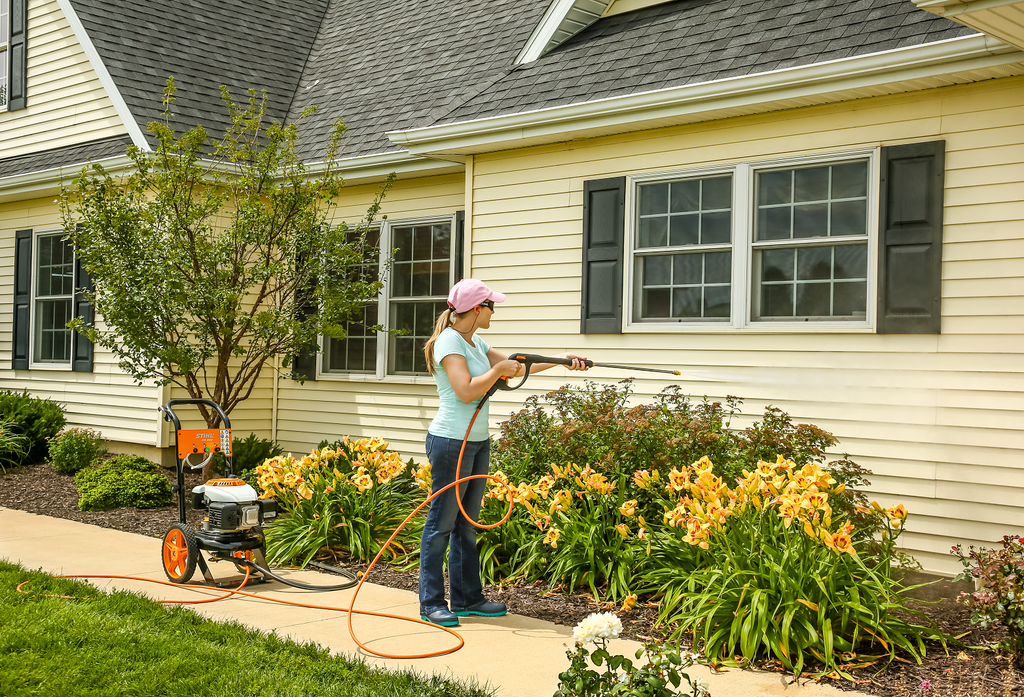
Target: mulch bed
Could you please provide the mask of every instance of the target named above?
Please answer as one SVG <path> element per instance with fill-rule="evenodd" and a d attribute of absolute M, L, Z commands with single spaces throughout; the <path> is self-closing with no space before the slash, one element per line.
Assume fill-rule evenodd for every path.
<path fill-rule="evenodd" d="M 885 667 L 852 671 L 858 683 L 825 680 L 840 689 L 863 691 L 881 697 L 1024 697 L 1024 674 L 1013 669 L 1005 656 L 996 651 L 972 647 L 990 646 L 1004 639 L 1004 629 L 983 630 L 970 627 L 968 610 L 955 602 L 953 584 L 940 584 L 936 587 L 947 594 L 937 601 L 918 605 L 946 634 L 957 635 L 970 631 L 962 640 L 966 647 L 953 647 L 947 652 L 939 645 L 929 645 L 927 657 L 921 665 L 910 662 L 897 661 Z M 118 509 L 102 512 L 80 511 L 77 506 L 78 493 L 72 476 L 57 473 L 48 463 L 11 469 L 0 475 L 0 506 L 155 537 L 162 537 L 170 525 L 178 521 L 177 505 L 152 510 Z M 551 592 L 543 585 L 519 584 L 510 586 L 492 586 L 485 590 L 489 598 L 506 603 L 510 612 L 572 627 L 591 612 L 615 609 L 595 602 L 591 594 Z M 652 603 L 641 603 L 638 607 L 620 615 L 624 628 L 623 637 L 643 641 L 663 640 L 668 635 L 665 628 L 656 626 L 657 607 Z M 372 583 L 407 590 L 417 590 L 418 573 L 377 565 L 369 578 Z M 187 510 L 189 524 L 198 527 L 202 520 L 202 512 Z M 186 490 L 201 482 L 199 474 L 186 473 Z M 357 571 L 365 569 L 365 565 L 338 563 L 341 567 Z M 168 479 L 175 481 L 174 471 L 167 470 Z M 923 681 L 931 681 L 930 689 L 921 688 Z M 763 668 L 781 670 L 778 666 L 764 664 Z"/>

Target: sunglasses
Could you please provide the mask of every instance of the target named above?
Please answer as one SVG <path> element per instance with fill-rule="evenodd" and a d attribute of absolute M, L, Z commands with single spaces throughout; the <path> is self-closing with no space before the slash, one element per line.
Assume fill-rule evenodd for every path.
<path fill-rule="evenodd" d="M 493 300 L 486 300 L 478 304 L 482 307 L 485 307 L 489 309 L 493 312 L 495 309 L 495 304 Z"/>

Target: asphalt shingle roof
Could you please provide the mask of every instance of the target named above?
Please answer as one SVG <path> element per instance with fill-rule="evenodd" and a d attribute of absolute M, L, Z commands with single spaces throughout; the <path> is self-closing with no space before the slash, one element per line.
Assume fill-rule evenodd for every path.
<path fill-rule="evenodd" d="M 975 33 L 963 26 L 918 9 L 907 0 L 680 0 L 604 18 L 536 61 L 516 68 L 512 64 L 550 4 L 545 0 L 70 0 L 140 128 L 159 118 L 161 93 L 167 77 L 173 74 L 179 89 L 174 107 L 178 131 L 200 122 L 217 136 L 229 122 L 218 89 L 227 84 L 237 100 L 250 88 L 268 90 L 270 117 L 295 121 L 307 105 L 320 108 L 303 126 L 299 154 L 307 161 L 321 159 L 332 123 L 340 115 L 349 129 L 340 156 L 347 157 L 402 150 L 387 139 L 385 132 L 483 118 L 764 72 L 933 42 Z"/>
<path fill-rule="evenodd" d="M 25 173 L 55 169 L 61 167 L 69 167 L 101 159 L 125 155 L 131 141 L 128 136 L 87 142 L 0 160 L 0 177 L 7 177 Z M 69 179 L 75 176 L 78 172 L 69 172 Z"/>
<path fill-rule="evenodd" d="M 535 62 L 517 68 L 488 89 L 442 116 L 438 123 L 456 122 L 753 74 L 923 44 L 977 33 L 966 27 L 915 8 L 908 0 L 766 0 L 754 3 L 744 0 L 680 0 L 602 19 Z"/>
<path fill-rule="evenodd" d="M 173 109 L 179 132 L 201 123 L 216 136 L 230 123 L 221 99 L 220 85 L 228 85 L 235 101 L 247 99 L 247 88 L 268 91 L 268 115 L 282 121 L 288 112 L 302 70 L 329 0 L 70 0 L 115 84 L 144 133 L 149 122 L 160 119 L 162 91 L 169 75 L 175 78 L 177 93 Z"/>

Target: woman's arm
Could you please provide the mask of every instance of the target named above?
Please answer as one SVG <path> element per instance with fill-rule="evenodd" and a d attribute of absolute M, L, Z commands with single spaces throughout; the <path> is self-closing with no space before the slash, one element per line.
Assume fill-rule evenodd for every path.
<path fill-rule="evenodd" d="M 572 365 L 564 366 L 570 370 L 581 370 L 585 371 L 590 368 L 585 364 L 586 357 L 571 353 L 561 353 L 554 357 L 574 359 Z M 487 355 L 492 367 L 498 363 L 508 359 L 507 355 L 491 348 Z M 563 364 L 547 363 L 536 363 L 531 365 L 530 375 Z"/>
<path fill-rule="evenodd" d="M 491 349 L 487 355 L 492 368 L 480 376 L 471 377 L 465 357 L 459 354 L 450 354 L 441 360 L 442 365 L 457 397 L 465 403 L 469 403 L 483 396 L 500 377 L 513 377 L 523 372 L 524 366 L 516 361 L 508 360 L 506 356 Z M 496 354 L 497 358 L 491 355 Z"/>

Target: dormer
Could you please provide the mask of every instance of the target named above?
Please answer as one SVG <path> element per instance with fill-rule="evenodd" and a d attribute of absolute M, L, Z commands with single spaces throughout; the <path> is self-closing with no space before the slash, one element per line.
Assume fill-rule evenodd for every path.
<path fill-rule="evenodd" d="M 602 17 L 614 15 L 668 2 L 673 0 L 553 0 L 515 62 L 516 65 L 530 63 L 585 29 Z"/>

